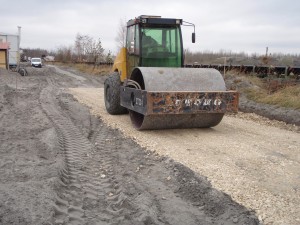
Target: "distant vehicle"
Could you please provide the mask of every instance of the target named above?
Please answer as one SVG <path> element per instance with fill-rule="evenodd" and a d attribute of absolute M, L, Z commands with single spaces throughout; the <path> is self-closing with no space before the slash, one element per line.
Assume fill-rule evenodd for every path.
<path fill-rule="evenodd" d="M 42 62 L 41 58 L 31 58 L 31 66 L 33 67 L 37 67 L 41 68 L 42 66 Z"/>
<path fill-rule="evenodd" d="M 53 56 L 48 56 L 50 55 L 46 56 L 43 58 L 45 61 L 51 61 L 51 62 L 55 60 L 55 57 Z"/>

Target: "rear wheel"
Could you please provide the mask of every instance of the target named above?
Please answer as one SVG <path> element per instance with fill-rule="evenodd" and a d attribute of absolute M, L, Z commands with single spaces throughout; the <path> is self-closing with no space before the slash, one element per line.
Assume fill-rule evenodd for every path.
<path fill-rule="evenodd" d="M 104 86 L 104 90 L 105 106 L 108 113 L 112 115 L 125 114 L 129 111 L 128 110 L 120 105 L 120 88 L 121 84 L 120 77 L 118 72 L 116 72 L 112 74 L 105 80 Z"/>

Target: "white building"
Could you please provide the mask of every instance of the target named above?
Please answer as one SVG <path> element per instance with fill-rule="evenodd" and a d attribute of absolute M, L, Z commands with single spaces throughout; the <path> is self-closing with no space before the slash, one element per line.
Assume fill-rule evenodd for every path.
<path fill-rule="evenodd" d="M 19 34 L 8 34 L 0 32 L 0 44 L 8 44 L 9 48 L 8 49 L 8 64 L 10 68 L 12 67 L 16 67 L 19 61 L 20 54 L 19 51 L 20 33 L 20 28 L 19 30 Z"/>

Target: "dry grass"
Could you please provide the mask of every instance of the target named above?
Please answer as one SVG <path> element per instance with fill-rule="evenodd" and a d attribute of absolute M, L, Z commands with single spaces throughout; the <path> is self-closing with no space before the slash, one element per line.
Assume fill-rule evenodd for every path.
<path fill-rule="evenodd" d="M 256 76 L 245 76 L 246 78 L 251 84 L 260 88 L 265 88 L 265 84 L 263 83 L 261 78 L 259 78 Z"/>
<path fill-rule="evenodd" d="M 237 89 L 242 93 L 245 93 L 248 98 L 256 102 L 261 103 L 280 106 L 281 107 L 296 109 L 300 110 L 300 83 L 294 79 L 288 78 L 278 79 L 280 78 L 261 79 L 254 75 L 236 74 L 231 73 L 226 76 L 228 80 L 233 80 L 230 88 L 234 90 Z"/>
<path fill-rule="evenodd" d="M 96 75 L 107 75 L 111 73 L 112 66 L 110 65 L 100 65 L 98 66 L 90 65 L 82 63 L 83 64 L 77 63 L 79 64 L 72 63 L 50 62 L 46 62 L 53 65 L 64 66 L 66 66 L 74 68 L 79 71 L 83 73 L 91 74 Z"/>
<path fill-rule="evenodd" d="M 277 105 L 283 107 L 296 109 L 300 109 L 300 85 L 290 86 L 280 89 L 270 94 L 270 90 L 266 87 L 269 86 L 265 84 L 261 81 L 259 81 L 255 83 L 258 87 L 261 87 L 259 89 L 255 88 L 247 88 L 244 90 L 248 97 L 249 98 L 257 102 L 274 105 Z"/>
<path fill-rule="evenodd" d="M 73 68 L 74 67 L 78 70 L 84 73 L 86 73 L 96 75 L 107 75 L 111 72 L 112 66 L 108 65 L 101 65 L 97 66 L 84 64 L 73 64 Z"/>

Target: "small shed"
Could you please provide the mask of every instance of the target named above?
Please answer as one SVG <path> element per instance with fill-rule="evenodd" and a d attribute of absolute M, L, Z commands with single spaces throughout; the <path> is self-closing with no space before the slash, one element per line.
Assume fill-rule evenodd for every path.
<path fill-rule="evenodd" d="M 1 43 L 0 41 L 0 68 L 8 69 L 8 54 L 9 44 L 7 43 Z"/>
<path fill-rule="evenodd" d="M 7 43 L 9 46 L 7 50 L 7 55 L 8 67 L 11 68 L 16 68 L 19 61 L 19 47 L 20 35 L 8 34 L 0 32 L 0 43 L 5 44 Z M 3 52 L 2 54 L 4 54 Z M 20 31 L 19 32 L 20 34 Z"/>

